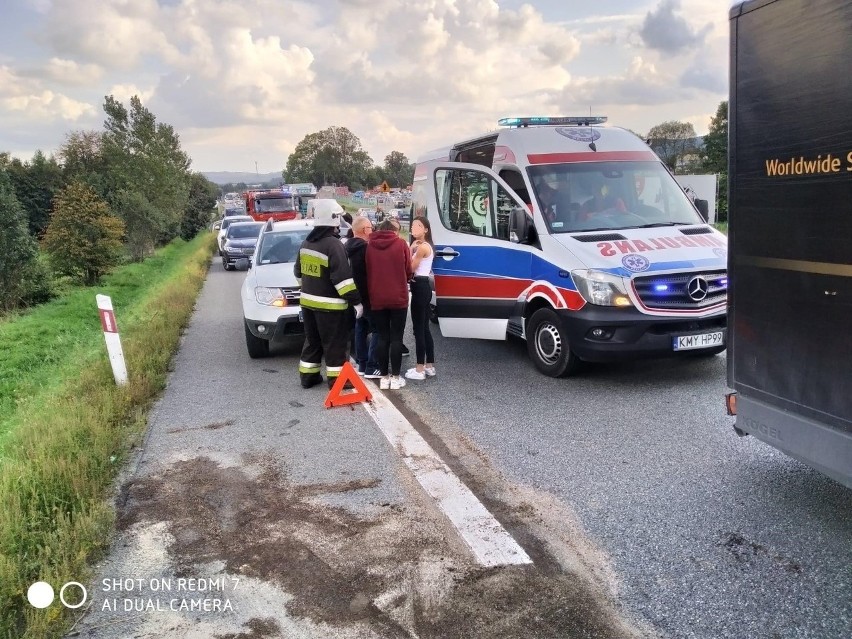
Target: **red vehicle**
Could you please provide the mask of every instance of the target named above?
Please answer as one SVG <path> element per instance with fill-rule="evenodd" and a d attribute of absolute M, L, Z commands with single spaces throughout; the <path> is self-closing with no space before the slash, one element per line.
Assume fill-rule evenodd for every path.
<path fill-rule="evenodd" d="M 248 190 L 243 195 L 246 206 L 246 211 L 254 220 L 264 222 L 270 219 L 277 221 L 293 220 L 301 216 L 299 210 L 299 197 L 289 192 L 278 190 Z"/>

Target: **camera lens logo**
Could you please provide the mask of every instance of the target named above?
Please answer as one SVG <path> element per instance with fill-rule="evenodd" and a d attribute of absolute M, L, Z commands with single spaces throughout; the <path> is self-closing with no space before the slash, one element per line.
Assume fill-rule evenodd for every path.
<path fill-rule="evenodd" d="M 85 604 L 87 600 L 87 589 L 79 582 L 72 581 L 64 584 L 60 590 L 59 594 L 59 598 L 61 602 L 66 608 L 73 609 L 79 608 Z M 55 594 L 52 587 L 48 582 L 40 581 L 32 584 L 28 589 L 27 594 L 27 598 L 29 602 L 33 607 L 41 609 L 49 607 L 53 602 L 55 598 Z M 74 601 L 73 593 L 75 588 L 79 590 L 81 595 L 79 601 Z M 71 592 L 66 598 L 66 592 L 71 587 Z"/>

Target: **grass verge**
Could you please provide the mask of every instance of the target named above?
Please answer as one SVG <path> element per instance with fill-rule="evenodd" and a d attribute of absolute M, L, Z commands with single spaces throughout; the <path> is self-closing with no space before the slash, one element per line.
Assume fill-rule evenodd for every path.
<path fill-rule="evenodd" d="M 88 321 L 86 331 L 77 326 L 77 293 L 46 306 L 65 308 L 73 318 L 71 332 L 77 340 L 68 360 L 32 362 L 28 375 L 36 371 L 50 381 L 37 388 L 16 385 L 19 400 L 7 425 L 0 463 L 0 637 L 48 638 L 61 636 L 71 617 L 58 600 L 42 610 L 29 606 L 25 595 L 30 584 L 41 579 L 51 584 L 57 594 L 61 585 L 69 581 L 87 582 L 92 575 L 88 566 L 108 547 L 113 521 L 113 509 L 107 498 L 112 483 L 131 447 L 144 431 L 149 407 L 164 385 L 169 365 L 205 277 L 215 238 L 205 235 L 161 254 L 173 261 L 150 270 L 148 262 L 123 268 L 108 281 L 105 292 L 113 286 L 118 298 L 135 288 L 135 303 L 117 312 L 130 383 L 120 389 L 114 384 L 94 306 L 93 288 L 81 293 L 87 301 Z M 34 316 L 48 317 L 60 325 L 64 315 L 55 308 L 46 308 L 0 325 L 4 331 L 21 322 L 27 326 Z M 32 345 L 27 341 L 20 347 L 27 351 Z M 34 394 L 22 398 L 20 389 Z M 100 349 L 92 348 L 100 339 Z"/>
<path fill-rule="evenodd" d="M 104 352 L 104 341 L 99 326 L 94 294 L 99 293 L 111 296 L 122 333 L 128 322 L 138 322 L 140 311 L 159 287 L 183 267 L 185 258 L 196 250 L 196 243 L 205 241 L 200 238 L 192 243 L 176 240 L 143 262 L 124 266 L 105 278 L 97 287 L 74 287 L 52 302 L 36 307 L 24 314 L 6 317 L 0 324 L 0 398 L 0 459 L 2 456 L 4 435 L 14 428 L 16 415 L 43 392 L 54 387 L 63 380 L 77 375 L 81 362 Z"/>

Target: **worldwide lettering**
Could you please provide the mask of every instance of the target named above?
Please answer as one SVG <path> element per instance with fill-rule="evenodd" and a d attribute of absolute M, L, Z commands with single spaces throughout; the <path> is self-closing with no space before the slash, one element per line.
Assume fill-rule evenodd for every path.
<path fill-rule="evenodd" d="M 803 156 L 793 157 L 787 160 L 777 159 L 770 159 L 765 161 L 766 175 L 770 177 L 821 175 L 837 174 L 842 172 L 842 160 L 829 153 L 824 156 L 820 154 L 815 157 L 807 158 Z M 852 172 L 852 150 L 846 156 L 847 165 L 846 170 Z"/>

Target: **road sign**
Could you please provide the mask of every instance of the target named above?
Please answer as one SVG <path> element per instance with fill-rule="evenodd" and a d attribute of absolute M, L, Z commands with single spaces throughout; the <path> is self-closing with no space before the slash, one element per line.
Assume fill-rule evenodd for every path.
<path fill-rule="evenodd" d="M 372 400 L 372 395 L 362 379 L 354 368 L 349 362 L 345 362 L 339 376 L 329 392 L 325 400 L 325 407 L 328 408 L 367 401 L 368 402 Z M 348 381 L 355 390 L 343 394 L 343 389 Z"/>
<path fill-rule="evenodd" d="M 387 193 L 390 192 L 390 188 L 387 182 L 383 181 L 380 188 L 383 193 Z"/>

